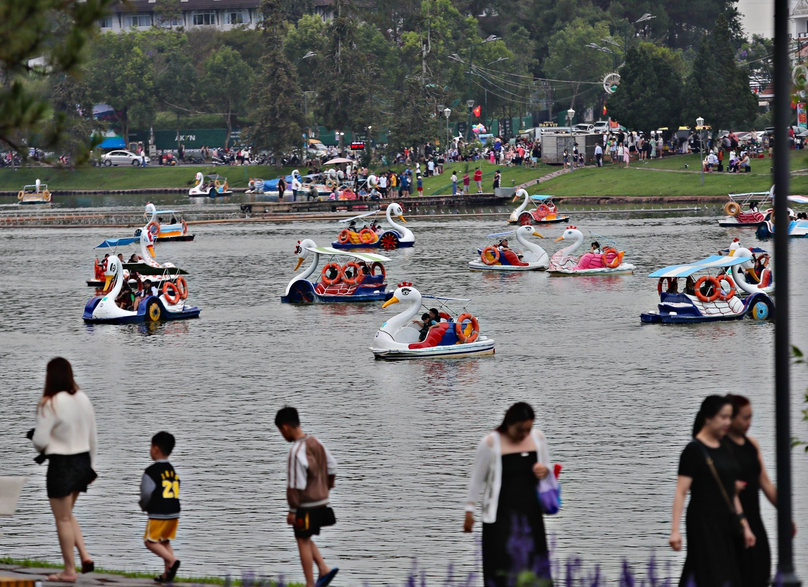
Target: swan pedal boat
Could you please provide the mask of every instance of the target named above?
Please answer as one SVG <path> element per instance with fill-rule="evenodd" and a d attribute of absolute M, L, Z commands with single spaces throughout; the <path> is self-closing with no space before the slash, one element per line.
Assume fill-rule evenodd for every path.
<path fill-rule="evenodd" d="M 767 211 L 764 222 L 757 227 L 756 234 L 757 238 L 764 240 L 773 237 L 775 231 L 774 214 L 773 208 Z M 798 238 L 804 238 L 808 237 L 808 220 L 790 220 L 788 226 L 788 233 L 789 237 Z M 802 196 L 788 196 L 788 200 L 803 204 L 808 204 L 808 197 Z M 794 211 L 789 208 L 788 210 L 790 218 L 796 217 Z"/>
<path fill-rule="evenodd" d="M 205 196 L 212 197 L 232 195 L 232 191 L 229 188 L 227 179 L 217 174 L 203 176 L 202 172 L 197 172 L 194 186 L 189 190 L 188 197 L 201 197 Z"/>
<path fill-rule="evenodd" d="M 21 205 L 48 205 L 52 203 L 52 195 L 48 188 L 48 184 L 43 184 L 37 179 L 35 185 L 25 185 L 22 190 L 18 193 L 18 203 Z"/>
<path fill-rule="evenodd" d="M 771 198 L 771 192 L 749 192 L 751 193 L 732 194 L 728 194 L 729 201 L 724 205 L 723 210 L 726 216 L 718 220 L 719 227 L 748 227 L 755 228 L 762 224 L 770 210 L 761 211 L 748 209 L 751 202 L 758 202 L 762 203 Z"/>
<path fill-rule="evenodd" d="M 318 247 L 312 239 L 300 240 L 295 250 L 298 260 L 295 272 L 307 258 L 311 258 L 311 263 L 305 271 L 290 281 L 281 299 L 282 303 L 378 302 L 386 300 L 391 296 L 386 290 L 386 273 L 383 263 L 391 259 L 379 254 L 348 252 L 328 247 Z M 312 280 L 308 279 L 316 273 L 321 254 L 328 258 L 319 276 Z"/>
<path fill-rule="evenodd" d="M 584 234 L 574 226 L 568 226 L 562 235 L 557 238 L 555 243 L 563 240 L 572 241 L 572 244 L 559 250 L 551 257 L 547 271 L 550 276 L 613 275 L 624 275 L 633 274 L 636 267 L 632 264 L 623 262 L 624 252 L 608 246 L 603 247 L 601 253 L 588 252 L 579 258 L 570 254 L 581 246 L 584 240 Z"/>
<path fill-rule="evenodd" d="M 738 295 L 750 295 L 760 292 L 770 295 L 774 294 L 775 286 L 773 273 L 770 267 L 770 255 L 766 250 L 758 247 L 748 248 L 742 246 L 736 237 L 728 249 L 720 251 L 721 255 L 744 257 L 751 257 L 753 261 L 732 267 L 732 277 L 739 290 Z M 759 262 L 763 267 L 759 275 L 755 268 Z"/>
<path fill-rule="evenodd" d="M 387 206 L 386 213 L 387 222 L 392 228 L 379 233 L 369 228 L 364 228 L 357 232 L 346 228 L 339 233 L 338 240 L 332 243 L 333 247 L 339 249 L 380 248 L 388 250 L 414 246 L 414 235 L 409 229 L 395 222 L 391 216 L 395 216 L 405 223 L 402 207 L 397 203 L 392 203 Z M 342 223 L 348 222 L 374 215 L 382 211 L 379 209 L 338 221 Z"/>
<path fill-rule="evenodd" d="M 150 295 L 140 299 L 136 311 L 126 310 L 118 306 L 116 302 L 123 286 L 124 276 L 122 265 L 117 257 L 110 257 L 105 273 L 106 281 L 104 289 L 105 293 L 88 301 L 84 310 L 83 319 L 86 323 L 97 324 L 105 323 L 110 324 L 122 324 L 146 322 L 157 322 L 161 320 L 174 320 L 194 318 L 198 317 L 201 311 L 198 307 L 186 305 L 187 288 L 183 291 L 179 286 L 167 282 L 163 284 L 161 295 L 155 296 Z"/>
<path fill-rule="evenodd" d="M 517 230 L 487 235 L 487 238 L 501 239 L 514 233 L 516 239 L 523 248 L 520 254 L 508 249 L 503 250 L 496 244 L 478 250 L 479 258 L 469 262 L 469 269 L 473 271 L 523 271 L 546 270 L 549 264 L 549 256 L 543 248 L 526 239 L 530 236 L 544 237 L 530 226 L 520 226 Z"/>
<path fill-rule="evenodd" d="M 743 299 L 736 295 L 736 284 L 727 273 L 717 276 L 705 275 L 694 282 L 694 294 L 678 292 L 678 278 L 687 278 L 698 272 L 713 269 L 728 269 L 743 265 L 752 261 L 751 254 L 744 257 L 741 249 L 732 256 L 714 255 L 703 260 L 683 265 L 676 265 L 663 268 L 650 274 L 648 278 L 657 278 L 660 301 L 658 311 L 641 314 L 641 323 L 692 323 L 737 320 L 749 316 L 756 320 L 773 320 L 775 316 L 775 307 L 771 298 L 765 292 L 756 292 Z"/>
<path fill-rule="evenodd" d="M 158 230 L 155 241 L 160 242 L 193 241 L 196 235 L 189 234 L 187 225 L 184 219 L 180 218 L 179 222 L 164 224 L 159 223 L 158 214 L 169 215 L 176 220 L 176 211 L 172 210 L 157 210 L 153 204 L 147 203 L 144 215 L 148 219 L 149 223 L 153 222 L 157 224 Z M 135 231 L 136 238 L 141 235 L 141 228 Z"/>
<path fill-rule="evenodd" d="M 138 262 L 134 263 L 123 262 L 123 268 L 125 272 L 124 278 L 128 278 L 128 274 L 133 271 L 141 275 L 141 280 L 147 277 L 158 286 L 165 281 L 175 281 L 178 276 L 187 274 L 188 272 L 176 267 L 170 263 L 159 264 L 154 260 L 153 251 L 153 246 L 149 244 L 149 240 L 144 227 L 140 236 L 115 239 L 106 239 L 94 249 L 112 249 L 110 256 L 106 259 L 117 258 L 117 247 L 140 243 L 140 251 Z M 106 269 L 105 261 L 96 258 L 94 265 L 94 277 L 86 282 L 89 287 L 102 287 L 105 281 L 104 277 Z"/>
<path fill-rule="evenodd" d="M 454 318 L 448 311 L 447 304 L 456 302 L 464 305 L 471 300 L 465 299 L 431 296 L 424 296 L 407 281 L 399 284 L 393 295 L 382 307 L 397 303 L 405 304 L 404 310 L 383 324 L 374 337 L 373 346 L 368 348 L 378 360 L 396 360 L 448 358 L 465 358 L 495 354 L 495 340 L 479 335 L 479 325 L 476 317 L 464 312 Z M 441 318 L 446 319 L 430 330 L 424 342 L 419 342 L 420 329 L 413 326 L 413 320 L 420 317 L 422 310 L 422 300 L 428 300 L 439 307 Z"/>
<path fill-rule="evenodd" d="M 530 225 L 539 224 L 547 224 L 569 222 L 569 216 L 560 216 L 551 195 L 537 195 L 529 196 L 527 190 L 523 189 L 519 189 L 516 193 L 513 201 L 515 201 L 520 197 L 524 197 L 523 203 L 512 212 L 508 220 L 510 224 Z M 531 210 L 526 209 L 529 203 L 533 203 L 535 207 Z"/>

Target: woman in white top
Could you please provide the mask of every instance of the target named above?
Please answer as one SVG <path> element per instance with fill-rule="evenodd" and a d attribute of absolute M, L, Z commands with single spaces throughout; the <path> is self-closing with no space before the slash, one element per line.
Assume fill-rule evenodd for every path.
<path fill-rule="evenodd" d="M 93 408 L 88 397 L 74 382 L 71 364 L 65 358 L 54 358 L 48 363 L 44 391 L 37 408 L 37 424 L 32 437 L 34 448 L 45 454 L 49 462 L 47 476 L 47 493 L 56 522 L 56 526 L 65 566 L 63 571 L 48 577 L 48 581 L 75 582 L 77 578 L 73 548 L 78 548 L 82 565 L 82 573 L 93 572 L 94 564 L 85 546 L 80 527 L 72 511 L 80 491 L 86 493 L 88 485 L 98 477 L 93 469 L 96 459 L 96 426 Z"/>
<path fill-rule="evenodd" d="M 482 439 L 478 447 L 469 488 L 464 527 L 464 532 L 471 532 L 474 522 L 474 510 L 482 492 L 482 532 L 483 584 L 487 587 L 504 587 L 513 583 L 521 571 L 532 571 L 538 579 L 551 580 L 550 565 L 543 517 L 537 493 L 539 480 L 550 474 L 548 449 L 543 432 L 532 429 L 535 417 L 534 411 L 528 403 L 518 402 L 508 409 L 501 425 Z"/>

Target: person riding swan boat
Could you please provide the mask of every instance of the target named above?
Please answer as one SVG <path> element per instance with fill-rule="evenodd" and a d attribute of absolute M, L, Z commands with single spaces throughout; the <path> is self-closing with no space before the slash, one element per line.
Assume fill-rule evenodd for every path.
<path fill-rule="evenodd" d="M 109 257 L 105 273 L 106 279 L 103 296 L 93 298 L 86 304 L 82 319 L 88 323 L 109 323 L 116 324 L 142 322 L 154 322 L 164 319 L 169 320 L 193 318 L 198 317 L 201 310 L 196 307 L 185 306 L 188 292 L 187 284 L 182 277 L 177 278 L 176 284 L 169 281 L 164 282 L 161 295 L 155 296 L 148 292 L 136 300 L 136 310 L 126 310 L 118 306 L 117 301 L 124 284 L 123 266 L 117 257 Z"/>
<path fill-rule="evenodd" d="M 731 245 L 729 255 L 735 257 L 750 257 L 749 261 L 743 264 L 732 266 L 732 275 L 738 288 L 749 295 L 761 292 L 768 294 L 774 294 L 775 285 L 772 272 L 769 266 L 770 262 L 769 254 L 764 251 L 756 255 L 750 249 L 740 246 L 737 240 Z"/>
<path fill-rule="evenodd" d="M 157 242 L 184 241 L 191 241 L 195 238 L 193 234 L 188 234 L 188 230 L 186 222 L 181 217 L 179 221 L 176 220 L 176 212 L 172 210 L 157 210 L 155 206 L 151 203 L 146 203 L 144 216 L 149 219 L 149 224 L 157 224 L 158 230 L 155 240 Z M 158 214 L 170 215 L 172 221 L 168 224 L 161 224 L 158 217 Z M 135 232 L 135 236 L 140 236 L 141 229 L 139 229 Z"/>
<path fill-rule="evenodd" d="M 468 263 L 470 270 L 481 271 L 519 271 L 542 270 L 547 269 L 549 262 L 549 256 L 543 248 L 526 239 L 530 236 L 544 237 L 530 226 L 521 226 L 514 231 L 489 235 L 487 238 L 500 238 L 515 234 L 517 242 L 524 248 L 519 255 L 506 246 L 500 245 L 507 240 L 500 240 L 500 244 L 490 245 L 478 251 L 480 257 Z"/>
<path fill-rule="evenodd" d="M 605 247 L 601 250 L 588 252 L 579 258 L 571 255 L 575 251 L 580 247 L 584 240 L 584 234 L 574 226 L 568 226 L 562 235 L 556 239 L 556 243 L 563 240 L 572 241 L 572 244 L 559 250 L 551 257 L 547 270 L 550 275 L 560 276 L 567 275 L 613 275 L 632 274 L 635 268 L 633 264 L 623 263 L 624 251 L 618 251 L 612 247 Z"/>
<path fill-rule="evenodd" d="M 414 234 L 407 228 L 395 222 L 391 216 L 397 216 L 401 222 L 406 223 L 403 214 L 403 208 L 397 203 L 390 203 L 386 210 L 387 222 L 392 228 L 379 234 L 369 229 L 362 230 L 358 233 L 347 228 L 341 231 L 338 236 L 338 240 L 332 243 L 333 247 L 339 249 L 370 248 L 382 248 L 387 250 L 414 246 Z M 376 210 L 348 219 L 339 222 L 345 222 L 376 214 L 380 210 Z"/>
<path fill-rule="evenodd" d="M 318 247 L 312 239 L 306 239 L 298 242 L 295 252 L 298 258 L 296 272 L 307 258 L 311 258 L 311 262 L 307 269 L 290 281 L 281 300 L 284 303 L 339 302 L 373 302 L 382 301 L 388 298 L 385 269 L 383 263 L 391 259 L 377 254 L 348 252 L 326 247 Z M 329 258 L 318 277 L 309 280 L 316 272 L 322 254 Z"/>
<path fill-rule="evenodd" d="M 447 313 L 439 312 L 439 317 L 447 320 L 433 323 L 423 341 L 419 341 L 421 330 L 414 326 L 414 319 L 420 314 L 423 299 L 434 300 L 438 303 L 470 301 L 451 298 L 424 296 L 408 282 L 402 282 L 388 301 L 383 304 L 383 308 L 396 303 L 403 303 L 405 307 L 402 312 L 386 321 L 379 329 L 369 350 L 374 354 L 375 358 L 396 360 L 422 358 L 447 358 L 468 357 L 494 354 L 495 341 L 479 334 L 480 330 L 477 318 L 469 313 L 462 313 L 455 319 Z"/>

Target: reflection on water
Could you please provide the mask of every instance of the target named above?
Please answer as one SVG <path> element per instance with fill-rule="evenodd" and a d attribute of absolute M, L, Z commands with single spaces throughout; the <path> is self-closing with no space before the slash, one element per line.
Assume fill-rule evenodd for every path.
<path fill-rule="evenodd" d="M 76 507 L 91 551 L 101 567 L 156 570 L 155 558 L 142 547 L 143 517 L 136 506 L 140 474 L 148 464 L 149 437 L 167 428 L 179 438 L 173 460 L 183 480 L 183 513 L 176 545 L 186 574 L 222 574 L 246 569 L 301 580 L 295 545 L 285 521 L 285 459 L 288 447 L 271 424 L 276 409 L 287 403 L 300 408 L 305 428 L 324 440 L 340 463 L 333 501 L 339 521 L 319 541 L 327 559 L 340 565 L 342 584 L 402 582 L 415 556 L 433 579 L 442 580 L 450 562 L 460 574 L 474 569 L 476 540 L 461 533 L 467 480 L 477 442 L 514 400 L 532 402 L 554 459 L 563 464 L 564 509 L 547 522 L 561 556 L 580 555 L 616 578 L 621 557 L 644 562 L 652 549 L 678 573 L 684 557 L 666 548 L 678 453 L 686 443 L 699 400 L 708 393 L 738 392 L 750 396 L 755 407 L 754 435 L 759 439 L 769 468 L 773 471 L 772 325 L 748 321 L 687 326 L 640 326 L 639 313 L 656 307 L 656 281 L 644 277 L 659 266 L 701 258 L 729 244 L 734 236 L 752 242 L 752 232 L 719 229 L 711 217 L 575 219 L 579 228 L 612 237 L 638 267 L 636 275 L 607 278 L 552 278 L 540 272 L 506 275 L 468 272 L 467 264 L 485 235 L 505 228 L 498 220 L 413 220 L 417 247 L 389 253 L 388 283 L 411 279 L 423 293 L 474 298 L 468 308 L 479 317 L 483 332 L 497 340 L 496 356 L 479 360 L 377 363 L 367 349 L 378 326 L 400 310 L 376 305 L 295 307 L 278 303 L 295 266 L 294 242 L 306 236 L 325 246 L 337 235 L 337 223 L 199 226 L 195 243 L 161 243 L 157 256 L 189 270 L 190 302 L 203 308 L 200 320 L 124 326 L 83 326 L 81 312 L 92 291 L 86 285 L 98 240 L 118 236 L 106 230 L 7 230 L 0 233 L 0 318 L 4 334 L 0 354 L 0 384 L 5 400 L 0 416 L 0 473 L 30 476 L 16 516 L 4 521 L 0 555 L 60 559 L 45 495 L 44 468 L 36 466 L 24 433 L 31 426 L 47 360 L 61 354 L 73 361 L 77 379 L 93 400 L 99 424 L 99 479 Z M 806 520 L 808 471 L 804 455 L 794 452 L 797 525 Z M 791 330 L 796 344 L 808 349 L 805 305 L 795 297 Z M 552 253 L 562 226 L 541 228 L 547 239 L 536 241 Z M 796 561 L 808 561 L 808 532 L 797 535 Z M 803 291 L 808 265 L 793 264 L 794 290 Z M 805 257 L 808 242 L 791 243 L 795 261 Z M 794 393 L 795 432 L 808 433 L 799 421 L 799 396 Z M 774 508 L 762 506 L 770 534 L 774 534 Z M 795 371 L 795 389 L 805 388 L 805 371 Z"/>

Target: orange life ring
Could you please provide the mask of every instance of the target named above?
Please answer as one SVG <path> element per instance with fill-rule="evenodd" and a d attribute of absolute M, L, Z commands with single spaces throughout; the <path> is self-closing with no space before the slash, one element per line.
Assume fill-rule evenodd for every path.
<path fill-rule="evenodd" d="M 612 247 L 604 247 L 603 252 L 601 256 L 604 266 L 610 268 L 618 268 L 622 261 L 622 255 L 617 250 Z M 607 253 L 612 253 L 615 255 L 610 264 L 607 260 Z"/>
<path fill-rule="evenodd" d="M 359 264 L 352 261 L 340 268 L 343 282 L 348 285 L 356 285 L 364 279 L 364 275 Z M 348 269 L 350 268 L 354 270 L 352 278 L 348 276 Z"/>
<path fill-rule="evenodd" d="M 551 211 L 550 207 L 545 204 L 542 204 L 537 207 L 537 214 L 539 218 L 543 218 L 547 216 Z"/>
<path fill-rule="evenodd" d="M 160 225 L 157 221 L 152 221 L 147 224 L 146 229 L 147 234 L 151 234 L 151 228 L 152 226 L 156 227 L 157 230 L 156 230 L 155 234 L 159 234 L 160 229 Z"/>
<path fill-rule="evenodd" d="M 696 297 L 703 302 L 712 302 L 719 298 L 720 293 L 720 284 L 718 278 L 711 276 L 703 276 L 697 280 L 694 287 Z M 708 297 L 701 292 L 701 288 L 708 280 L 713 286 L 714 290 L 712 295 Z"/>
<path fill-rule="evenodd" d="M 380 273 L 383 277 L 383 279 L 386 278 L 386 272 L 384 267 L 382 263 L 377 261 L 373 263 L 370 267 L 370 275 L 375 277 L 376 273 L 376 269 L 378 268 L 380 269 Z"/>
<path fill-rule="evenodd" d="M 333 262 L 324 266 L 321 274 L 320 281 L 327 286 L 332 285 L 338 282 L 342 279 L 343 275 L 342 268 L 338 263 Z M 335 276 L 331 278 L 328 277 L 328 273 L 330 269 L 334 269 L 337 272 Z"/>
<path fill-rule="evenodd" d="M 471 343 L 477 340 L 479 333 L 479 324 L 477 318 L 469 313 L 463 313 L 457 319 L 455 328 L 457 337 L 461 343 Z M 471 321 L 472 332 L 467 336 L 465 335 L 464 331 L 463 323 L 466 319 Z"/>
<path fill-rule="evenodd" d="M 188 286 L 186 280 L 181 276 L 176 278 L 175 284 L 179 292 L 181 299 L 187 299 L 188 295 Z"/>
<path fill-rule="evenodd" d="M 481 255 L 481 259 L 483 263 L 490 266 L 495 264 L 499 261 L 500 257 L 500 252 L 497 246 L 491 245 L 482 250 Z M 491 253 L 493 260 L 489 260 L 486 253 Z"/>
<path fill-rule="evenodd" d="M 349 242 L 350 240 L 350 231 L 346 228 L 341 231 L 338 235 L 338 240 L 341 244 L 345 244 Z"/>
<path fill-rule="evenodd" d="M 181 294 L 179 288 L 173 283 L 169 281 L 165 281 L 163 285 L 162 290 L 166 300 L 170 305 L 174 305 L 178 303 L 181 298 Z M 173 292 L 171 295 L 168 290 L 172 290 Z"/>
<path fill-rule="evenodd" d="M 664 278 L 659 278 L 658 283 L 658 293 L 661 295 L 663 291 L 663 282 L 666 282 L 665 289 L 666 294 L 673 283 L 678 283 L 678 279 L 674 277 L 662 277 Z M 678 290 L 678 284 L 677 287 Z"/>
<path fill-rule="evenodd" d="M 730 284 L 730 289 L 726 294 L 719 286 L 718 290 L 719 294 L 719 298 L 723 301 L 728 301 L 735 296 L 736 292 L 736 287 L 732 277 L 726 274 L 722 275 L 718 276 L 717 280 L 720 285 L 720 282 L 725 280 Z"/>
<path fill-rule="evenodd" d="M 359 238 L 362 243 L 372 243 L 376 241 L 378 237 L 375 231 L 374 231 L 369 228 L 363 228 L 359 233 Z"/>

